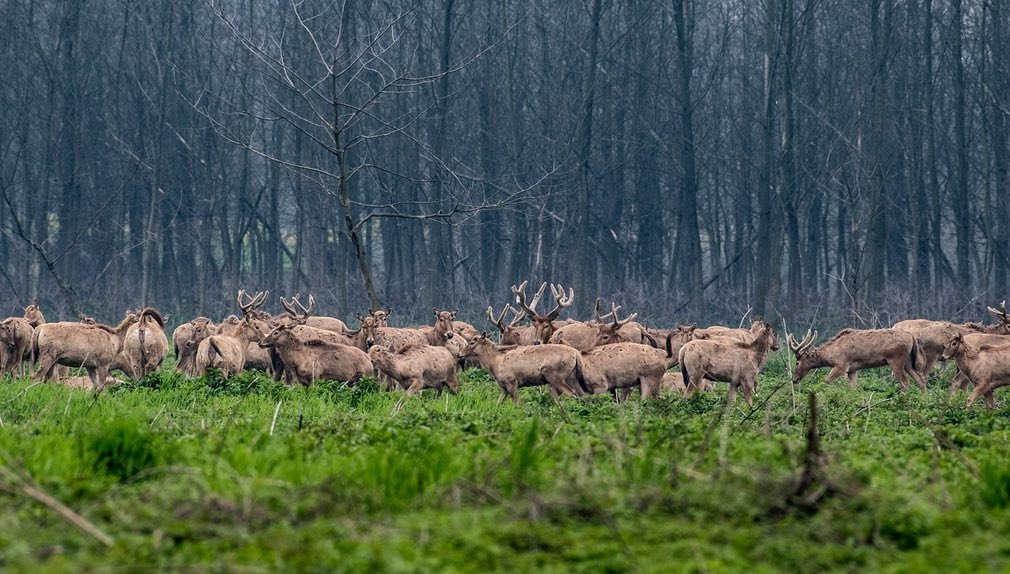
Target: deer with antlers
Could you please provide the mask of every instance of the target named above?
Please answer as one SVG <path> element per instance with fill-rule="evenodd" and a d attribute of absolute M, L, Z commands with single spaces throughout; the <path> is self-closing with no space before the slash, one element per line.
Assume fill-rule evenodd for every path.
<path fill-rule="evenodd" d="M 624 319 L 619 319 L 618 312 L 622 307 L 612 302 L 610 313 L 601 314 L 601 299 L 597 298 L 594 309 L 595 323 L 572 323 L 558 329 L 551 337 L 549 342 L 555 344 L 564 344 L 584 352 L 598 346 L 621 342 L 632 342 L 646 344 L 658 348 L 658 344 L 640 324 L 634 322 L 637 312 Z"/>
<path fill-rule="evenodd" d="M 757 386 L 757 377 L 761 367 L 765 362 L 769 350 L 778 350 L 778 339 L 770 324 L 761 322 L 752 339 L 745 341 L 728 338 L 714 338 L 696 339 L 684 344 L 680 351 L 679 362 L 684 383 L 688 396 L 703 386 L 702 380 L 707 379 L 729 383 L 727 399 L 730 404 L 735 403 L 737 391 L 741 391 L 748 406 L 752 406 L 752 398 Z"/>
<path fill-rule="evenodd" d="M 902 390 L 907 389 L 907 376 L 911 376 L 918 384 L 921 390 L 925 391 L 925 380 L 917 369 L 918 346 L 913 336 L 906 331 L 895 329 L 882 329 L 868 330 L 844 329 L 819 347 L 811 348 L 818 334 L 808 330 L 802 341 L 797 342 L 792 335 L 787 335 L 787 343 L 798 361 L 792 383 L 798 384 L 810 370 L 828 366 L 832 367 L 824 382 L 829 382 L 844 375 L 849 379 L 851 388 L 855 389 L 857 374 L 862 369 L 886 366 L 890 367 Z"/>
<path fill-rule="evenodd" d="M 502 345 L 529 345 L 546 343 L 560 325 L 558 320 L 561 312 L 572 304 L 574 297 L 574 291 L 571 287 L 567 293 L 561 285 L 544 282 L 528 303 L 526 293 L 527 281 L 523 281 L 519 286 L 513 285 L 512 291 L 521 310 L 516 310 L 508 303 L 495 318 L 492 306 L 487 308 L 487 320 L 500 331 L 500 340 Z M 549 284 L 556 303 L 554 309 L 545 314 L 539 313 L 536 308 Z M 505 317 L 509 312 L 513 313 L 511 319 L 506 325 Z M 520 325 L 524 318 L 532 322 L 524 326 Z"/>

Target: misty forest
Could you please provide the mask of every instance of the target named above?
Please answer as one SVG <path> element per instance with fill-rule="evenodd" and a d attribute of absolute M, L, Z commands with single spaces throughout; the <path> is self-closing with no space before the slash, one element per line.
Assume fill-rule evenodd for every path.
<path fill-rule="evenodd" d="M 492 0 L 346 1 L 158 0 L 149 2 L 5 0 L 0 7 L 0 306 L 11 315 L 37 297 L 60 318 L 86 313 L 112 319 L 128 306 L 153 305 L 177 318 L 231 312 L 236 289 L 314 294 L 321 313 L 345 316 L 369 307 L 392 306 L 404 317 L 426 317 L 431 306 L 458 306 L 476 320 L 487 306 L 504 304 L 514 283 L 550 281 L 575 289 L 574 317 L 587 317 L 597 296 L 618 302 L 650 323 L 732 320 L 750 312 L 770 319 L 875 326 L 913 315 L 969 320 L 1006 297 L 1010 248 L 1010 8 L 988 0 L 716 0 Z"/>

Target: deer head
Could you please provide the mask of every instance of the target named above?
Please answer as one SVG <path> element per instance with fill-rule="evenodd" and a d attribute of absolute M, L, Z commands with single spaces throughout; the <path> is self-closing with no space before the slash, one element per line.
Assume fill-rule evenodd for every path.
<path fill-rule="evenodd" d="M 811 348 L 817 336 L 816 330 L 812 334 L 809 328 L 802 341 L 797 342 L 791 333 L 787 335 L 787 344 L 796 357 L 797 365 L 793 380 L 794 384 L 799 382 L 810 370 L 817 367 L 819 362 L 816 349 Z"/>
<path fill-rule="evenodd" d="M 550 284 L 552 294 L 556 302 L 555 308 L 546 314 L 540 314 L 536 311 L 536 307 L 541 298 L 548 283 L 544 282 L 534 295 L 531 302 L 527 304 L 525 290 L 528 282 L 524 281 L 519 287 L 512 285 L 512 291 L 516 296 L 517 302 L 526 315 L 532 322 L 534 344 L 541 343 L 546 343 L 554 332 L 553 321 L 558 318 L 562 310 L 572 304 L 574 297 L 574 290 L 570 287 L 567 294 L 561 285 Z"/>

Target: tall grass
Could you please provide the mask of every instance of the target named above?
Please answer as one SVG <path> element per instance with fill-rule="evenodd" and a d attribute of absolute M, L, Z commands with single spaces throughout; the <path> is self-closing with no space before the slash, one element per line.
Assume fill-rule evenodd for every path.
<path fill-rule="evenodd" d="M 738 570 L 758 567 L 804 571 L 878 569 L 899 564 L 945 570 L 1010 567 L 1002 538 L 986 535 L 1010 517 L 1010 469 L 1005 460 L 1009 410 L 963 409 L 963 396 L 948 398 L 938 382 L 928 393 L 899 393 L 893 379 L 880 373 L 861 375 L 857 391 L 812 377 L 795 391 L 784 368 L 774 366 L 763 376 L 753 412 L 740 402 L 719 417 L 726 388 L 685 399 L 675 395 L 618 404 L 608 397 L 569 398 L 556 405 L 544 389 L 523 389 L 519 406 L 499 401 L 498 386 L 480 369 L 463 373 L 461 395 L 438 398 L 383 392 L 371 380 L 352 388 L 332 381 L 291 389 L 258 374 L 188 380 L 167 371 L 105 391 L 102 395 L 23 380 L 0 380 L 0 448 L 10 455 L 5 465 L 110 534 L 116 543 L 107 550 L 68 524 L 61 516 L 0 481 L 5 513 L 0 513 L 0 571 L 88 570 L 123 564 L 138 570 L 210 569 L 325 570 Z M 806 390 L 819 393 L 822 444 L 830 479 L 846 487 L 800 513 L 787 504 L 803 466 Z"/>

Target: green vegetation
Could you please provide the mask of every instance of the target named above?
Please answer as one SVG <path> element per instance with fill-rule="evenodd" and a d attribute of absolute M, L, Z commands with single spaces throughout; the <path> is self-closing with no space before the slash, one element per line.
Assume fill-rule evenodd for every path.
<path fill-rule="evenodd" d="M 929 393 L 902 392 L 884 371 L 860 375 L 861 389 L 822 384 L 824 370 L 792 389 L 783 363 L 773 362 L 762 376 L 753 413 L 743 403 L 723 409 L 724 384 L 714 394 L 617 403 L 605 396 L 553 403 L 544 389 L 523 389 L 521 406 L 499 401 L 498 387 L 480 370 L 465 372 L 460 396 L 407 398 L 367 382 L 352 389 L 334 382 L 291 390 L 257 374 L 189 381 L 168 372 L 106 391 L 96 401 L 91 393 L 21 380 L 0 382 L 0 499 L 0 571 L 174 571 L 198 564 L 208 571 L 803 571 L 924 571 L 1005 570 L 1010 567 L 1010 417 L 1010 409 L 964 409 L 964 394 L 949 398 L 936 374 Z M 818 466 L 819 481 L 798 494 L 807 452 L 807 391 L 817 392 L 823 466 Z M 68 506 L 114 540 L 110 547 L 25 491 L 32 486 Z"/>

